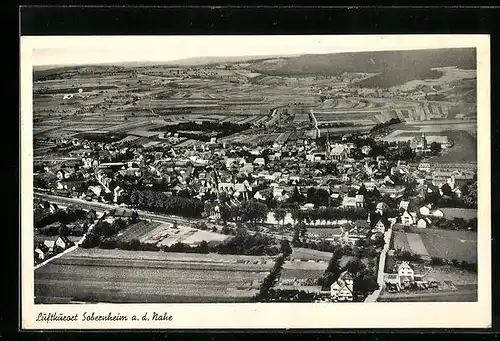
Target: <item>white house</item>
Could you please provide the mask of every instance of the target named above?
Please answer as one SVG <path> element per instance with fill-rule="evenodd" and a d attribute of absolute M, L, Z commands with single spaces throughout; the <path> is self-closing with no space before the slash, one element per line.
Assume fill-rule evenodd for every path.
<path fill-rule="evenodd" d="M 403 225 L 408 226 L 415 224 L 416 220 L 415 214 L 414 213 L 412 214 L 407 211 L 403 211 L 405 212 L 401 215 L 401 221 Z"/>
<path fill-rule="evenodd" d="M 410 285 L 410 283 L 414 281 L 414 271 L 409 264 L 410 263 L 403 261 L 398 267 L 398 275 L 401 287 L 406 287 Z"/>
<path fill-rule="evenodd" d="M 428 218 L 424 217 L 417 221 L 417 228 L 427 228 L 431 223 L 431 222 Z"/>
<path fill-rule="evenodd" d="M 420 214 L 424 216 L 427 216 L 431 214 L 431 206 L 429 205 L 424 205 L 426 206 L 422 206 L 419 210 Z"/>
<path fill-rule="evenodd" d="M 264 158 L 260 157 L 261 158 L 256 158 L 253 163 L 256 165 L 260 166 L 264 166 L 265 165 L 265 161 Z"/>
<path fill-rule="evenodd" d="M 353 282 L 354 280 L 352 275 L 349 272 L 345 271 L 339 275 L 339 277 L 336 282 L 333 283 L 330 287 L 331 296 L 332 300 L 337 301 L 353 301 Z"/>
<path fill-rule="evenodd" d="M 372 228 L 372 232 L 377 233 L 384 233 L 385 231 L 386 226 L 382 220 L 381 218 L 375 225 L 373 229 Z"/>
<path fill-rule="evenodd" d="M 437 209 L 432 212 L 432 216 L 437 217 L 444 217 L 444 213 L 439 209 Z"/>
<path fill-rule="evenodd" d="M 259 192 L 261 191 L 257 191 L 254 195 L 254 197 L 253 195 L 254 199 L 259 200 L 265 200 L 265 197 Z"/>
<path fill-rule="evenodd" d="M 113 201 L 116 202 L 118 201 L 118 199 L 124 192 L 123 188 L 122 188 L 119 186 L 118 186 L 114 188 L 113 192 L 114 196 Z"/>
<path fill-rule="evenodd" d="M 409 201 L 402 200 L 399 205 L 399 209 L 408 210 L 409 202 Z"/>
<path fill-rule="evenodd" d="M 365 155 L 368 155 L 372 149 L 371 146 L 367 145 L 366 145 L 361 148 L 361 152 Z"/>

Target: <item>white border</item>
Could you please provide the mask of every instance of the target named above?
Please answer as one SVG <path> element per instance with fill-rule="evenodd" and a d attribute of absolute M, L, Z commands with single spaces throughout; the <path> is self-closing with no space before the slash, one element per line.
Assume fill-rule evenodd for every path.
<path fill-rule="evenodd" d="M 129 329 L 270 328 L 491 328 L 491 272 L 490 139 L 490 35 L 416 35 L 350 36 L 192 36 L 188 37 L 128 36 L 109 36 L 21 37 L 21 207 L 22 221 L 21 236 L 22 268 L 21 329 Z M 154 47 L 163 46 L 168 41 L 181 43 L 185 46 L 211 46 L 212 52 L 215 42 L 222 46 L 244 45 L 252 42 L 267 46 L 289 46 L 293 44 L 336 46 L 339 52 L 457 47 L 477 47 L 478 163 L 479 218 L 478 245 L 478 302 L 454 303 L 450 302 L 321 304 L 292 303 L 206 304 L 100 304 L 78 305 L 34 305 L 33 261 L 32 163 L 32 49 L 37 48 L 99 48 Z M 41 312 L 79 313 L 80 317 L 83 311 L 99 314 L 116 313 L 141 316 L 146 312 L 167 312 L 173 316 L 173 320 L 168 322 L 131 322 L 36 322 L 37 315 Z M 216 56 L 225 52 L 219 47 Z"/>

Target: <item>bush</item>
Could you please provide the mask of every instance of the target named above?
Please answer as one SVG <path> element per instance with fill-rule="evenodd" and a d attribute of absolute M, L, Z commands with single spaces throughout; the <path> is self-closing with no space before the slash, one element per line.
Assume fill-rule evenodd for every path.
<path fill-rule="evenodd" d="M 98 247 L 104 249 L 113 249 L 117 248 L 117 242 L 113 239 L 109 238 L 105 238 L 101 240 Z"/>
<path fill-rule="evenodd" d="M 443 265 L 447 264 L 446 260 L 443 259 L 438 257 L 432 257 L 431 260 L 430 265 L 438 266 L 439 265 Z"/>
<path fill-rule="evenodd" d="M 198 222 L 194 224 L 193 227 L 197 229 L 204 230 L 208 230 L 208 227 L 206 223 L 204 222 Z"/>
<path fill-rule="evenodd" d="M 408 251 L 400 251 L 395 254 L 396 258 L 400 260 L 412 262 L 419 262 L 419 263 L 423 261 L 420 255 L 414 254 Z"/>

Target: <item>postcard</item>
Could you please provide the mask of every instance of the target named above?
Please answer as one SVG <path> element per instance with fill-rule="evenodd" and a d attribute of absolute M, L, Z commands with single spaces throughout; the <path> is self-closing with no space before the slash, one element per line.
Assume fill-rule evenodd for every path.
<path fill-rule="evenodd" d="M 21 240 L 21 328 L 26 330 L 159 329 L 483 328 L 491 327 L 490 85 L 490 39 L 488 35 L 447 35 L 129 36 L 21 36 Z"/>

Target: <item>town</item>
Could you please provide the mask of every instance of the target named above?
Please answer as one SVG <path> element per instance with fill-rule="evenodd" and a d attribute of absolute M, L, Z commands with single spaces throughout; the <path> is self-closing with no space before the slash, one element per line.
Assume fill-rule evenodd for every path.
<path fill-rule="evenodd" d="M 454 122 L 448 112 L 459 109 L 438 103 L 454 86 L 433 86 L 421 95 L 407 95 L 408 89 L 361 94 L 362 89 L 343 88 L 344 94 L 325 87 L 316 94 L 322 105 L 356 100 L 373 106 L 382 101 L 403 101 L 406 107 L 389 107 L 371 123 L 325 120 L 326 113 L 300 104 L 289 104 L 271 108 L 263 115 L 250 115 L 238 121 L 224 120 L 216 121 L 189 114 L 184 119 L 148 128 L 127 121 L 117 124 L 129 130 L 86 131 L 68 135 L 58 133 L 36 136 L 33 168 L 35 296 L 38 303 L 96 302 L 365 302 L 477 300 L 477 164 L 473 158 L 456 159 L 456 155 L 467 155 L 467 143 L 475 138 L 469 129 L 476 124 L 469 112 L 453 113 Z M 439 115 L 449 130 L 425 130 L 426 122 L 440 122 Z M 84 96 L 87 90 L 83 87 L 56 100 L 65 101 Z M 151 280 L 139 291 L 132 285 L 145 278 Z M 86 277 L 75 285 L 77 274 Z M 418 125 L 420 130 L 403 129 Z M 198 73 L 189 77 L 209 77 Z M 147 122 L 160 119 L 154 115 Z M 98 289 L 94 283 L 104 283 Z"/>

